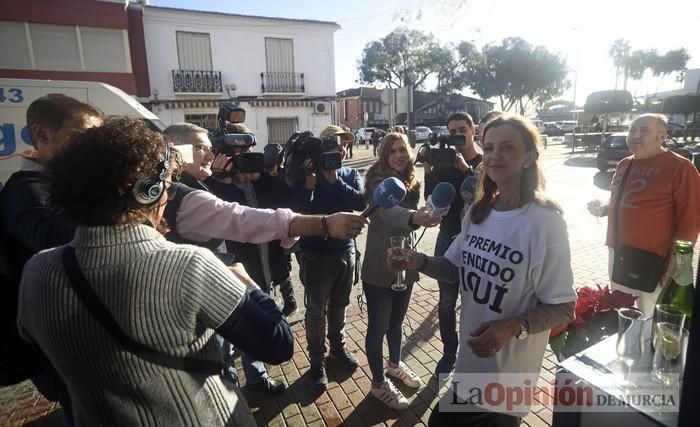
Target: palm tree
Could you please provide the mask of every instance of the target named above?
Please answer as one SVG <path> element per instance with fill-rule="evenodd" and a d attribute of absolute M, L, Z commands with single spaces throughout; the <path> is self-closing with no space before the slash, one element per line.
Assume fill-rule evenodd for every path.
<path fill-rule="evenodd" d="M 608 52 L 609 56 L 613 61 L 613 62 L 616 67 L 616 73 L 615 90 L 618 86 L 618 80 L 620 73 L 620 69 L 623 68 L 626 74 L 627 67 L 627 63 L 630 52 L 630 47 L 628 42 L 621 38 L 614 41 L 610 48 Z"/>

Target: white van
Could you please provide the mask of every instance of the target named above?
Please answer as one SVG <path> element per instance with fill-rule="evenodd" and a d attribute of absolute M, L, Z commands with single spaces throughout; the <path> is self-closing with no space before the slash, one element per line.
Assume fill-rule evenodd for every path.
<path fill-rule="evenodd" d="M 557 124 L 562 130 L 565 134 L 568 133 L 572 133 L 577 125 L 577 121 L 573 120 L 567 120 L 563 121 L 558 121 Z"/>
<path fill-rule="evenodd" d="M 31 102 L 42 96 L 52 93 L 61 93 L 98 107 L 102 111 L 108 116 L 128 116 L 144 119 L 152 129 L 162 131 L 165 127 L 158 117 L 133 98 L 118 88 L 100 82 L 17 79 L 0 78 L 0 185 L 6 181 L 12 173 L 19 169 L 21 155 L 31 156 L 34 150 L 30 140 L 26 125 L 26 111 Z"/>

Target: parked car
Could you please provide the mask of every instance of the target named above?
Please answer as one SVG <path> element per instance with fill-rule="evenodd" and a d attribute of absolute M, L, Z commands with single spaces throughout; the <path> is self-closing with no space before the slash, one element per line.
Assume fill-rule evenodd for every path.
<path fill-rule="evenodd" d="M 597 167 L 601 172 L 605 172 L 612 168 L 616 167 L 619 161 L 632 154 L 627 145 L 627 133 L 613 133 L 600 145 L 597 157 Z"/>
<path fill-rule="evenodd" d="M 544 133 L 548 136 L 562 136 L 564 135 L 564 131 L 554 122 L 545 122 L 544 125 Z"/>
<path fill-rule="evenodd" d="M 545 134 L 545 127 L 542 121 L 538 119 L 530 119 L 531 123 L 537 128 L 540 133 L 541 134 Z"/>
<path fill-rule="evenodd" d="M 435 135 L 439 136 L 444 135 L 449 135 L 449 131 L 446 126 L 431 126 L 430 128 L 432 133 Z"/>
<path fill-rule="evenodd" d="M 416 141 L 427 141 L 429 140 L 432 133 L 431 129 L 427 127 L 423 126 L 418 126 L 415 128 L 416 136 Z"/>

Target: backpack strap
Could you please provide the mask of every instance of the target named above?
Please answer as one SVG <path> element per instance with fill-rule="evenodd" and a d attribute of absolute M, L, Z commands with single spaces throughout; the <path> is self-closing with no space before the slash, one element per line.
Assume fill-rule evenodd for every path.
<path fill-rule="evenodd" d="M 219 375 L 224 367 L 223 363 L 188 357 L 179 357 L 160 352 L 144 345 L 128 336 L 119 326 L 118 322 L 110 315 L 107 308 L 94 291 L 80 269 L 75 253 L 75 248 L 67 246 L 63 252 L 62 260 L 64 268 L 73 289 L 85 307 L 111 337 L 127 350 L 137 356 L 151 363 L 168 368 L 193 373 L 208 375 Z"/>

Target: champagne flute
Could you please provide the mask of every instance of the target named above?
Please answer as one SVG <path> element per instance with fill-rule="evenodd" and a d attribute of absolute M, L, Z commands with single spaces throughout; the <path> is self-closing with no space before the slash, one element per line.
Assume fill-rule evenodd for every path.
<path fill-rule="evenodd" d="M 632 307 L 625 307 L 617 310 L 618 318 L 618 336 L 616 348 L 616 352 L 620 361 L 622 361 L 626 368 L 625 375 L 625 383 L 629 383 L 627 377 L 632 371 L 633 364 L 641 358 L 642 349 L 641 344 L 641 337 L 644 315 L 642 311 Z"/>
<path fill-rule="evenodd" d="M 392 236 L 388 239 L 390 240 L 391 258 L 392 266 L 398 271 L 395 282 L 391 284 L 391 289 L 398 292 L 406 291 L 407 286 L 404 282 L 404 274 L 403 269 L 405 268 L 405 264 L 407 260 L 408 250 L 408 244 L 405 236 Z"/>

